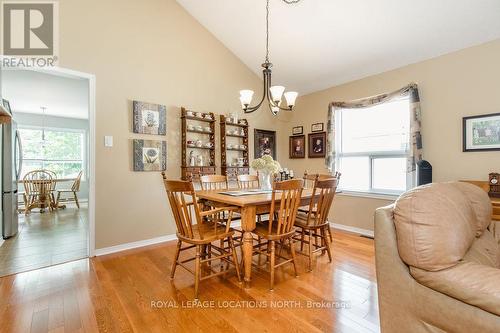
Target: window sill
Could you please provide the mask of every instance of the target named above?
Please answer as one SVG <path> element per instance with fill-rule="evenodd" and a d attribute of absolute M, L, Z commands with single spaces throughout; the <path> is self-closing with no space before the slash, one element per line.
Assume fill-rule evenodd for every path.
<path fill-rule="evenodd" d="M 399 197 L 399 194 L 375 193 L 377 192 L 361 192 L 353 191 L 341 190 L 341 193 L 337 194 L 340 196 L 357 197 L 379 199 L 385 200 L 394 201 Z"/>

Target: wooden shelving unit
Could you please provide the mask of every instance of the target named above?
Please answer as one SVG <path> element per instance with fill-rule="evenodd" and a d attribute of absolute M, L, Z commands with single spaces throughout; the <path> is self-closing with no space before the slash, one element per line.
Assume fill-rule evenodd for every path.
<path fill-rule="evenodd" d="M 220 117 L 221 152 L 221 173 L 227 176 L 229 180 L 236 180 L 238 175 L 245 174 L 249 174 L 249 151 L 248 128 L 248 121 L 245 119 L 240 119 L 240 121 L 244 121 L 244 124 L 238 123 L 228 122 L 228 120 L 223 114 Z M 236 152 L 236 156 L 243 159 L 243 166 L 233 165 L 234 162 L 228 160 L 228 152 Z M 244 145 L 245 149 L 239 147 L 237 148 L 228 148 L 228 137 L 237 138 L 239 139 L 231 140 L 237 142 L 238 146 Z M 233 133 L 236 129 L 237 133 Z"/>
<path fill-rule="evenodd" d="M 181 142 L 182 147 L 181 172 L 181 178 L 184 180 L 198 181 L 201 175 L 216 174 L 215 153 L 215 115 L 212 113 L 204 113 L 191 111 L 181 107 L 181 131 L 182 135 Z M 209 151 L 209 157 L 208 161 L 204 161 L 203 165 L 197 165 L 193 166 L 189 165 L 188 156 L 188 150 L 203 152 Z M 211 143 L 211 147 L 188 145 L 187 140 L 195 138 L 187 138 L 188 133 L 194 133 L 205 143 Z M 199 130 L 195 129 L 188 129 L 188 122 L 194 125 L 201 124 L 205 124 L 205 127 L 210 127 L 210 131 Z M 188 112 L 192 112 L 193 115 L 188 115 Z M 194 114 L 199 114 L 203 116 L 195 116 Z"/>

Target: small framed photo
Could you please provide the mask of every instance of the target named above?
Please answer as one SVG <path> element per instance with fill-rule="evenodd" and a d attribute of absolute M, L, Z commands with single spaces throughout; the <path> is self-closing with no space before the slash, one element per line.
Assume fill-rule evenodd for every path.
<path fill-rule="evenodd" d="M 321 158 L 326 156 L 326 132 L 322 132 L 318 133 L 310 133 L 308 136 L 308 157 L 311 158 Z"/>
<path fill-rule="evenodd" d="M 323 123 L 316 123 L 311 125 L 311 132 L 322 132 L 324 129 Z"/>
<path fill-rule="evenodd" d="M 290 136 L 289 139 L 289 157 L 290 159 L 301 158 L 305 158 L 305 135 L 299 135 L 295 136 Z"/>
<path fill-rule="evenodd" d="M 496 151 L 500 150 L 500 113 L 493 114 L 490 114 L 466 117 L 463 118 L 463 152 L 484 151 Z"/>
<path fill-rule="evenodd" d="M 297 126 L 292 128 L 292 135 L 299 135 L 303 134 L 303 126 Z"/>
<path fill-rule="evenodd" d="M 133 171 L 165 171 L 167 163 L 167 148 L 166 141 L 155 140 L 151 140 L 133 139 Z"/>
<path fill-rule="evenodd" d="M 260 158 L 265 155 L 271 155 L 275 161 L 276 159 L 276 131 L 271 131 L 258 129 L 254 129 L 254 159 Z"/>

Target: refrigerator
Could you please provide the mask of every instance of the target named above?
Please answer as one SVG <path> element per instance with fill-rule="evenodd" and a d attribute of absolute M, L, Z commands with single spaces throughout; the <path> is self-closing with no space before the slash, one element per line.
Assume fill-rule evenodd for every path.
<path fill-rule="evenodd" d="M 22 166 L 22 147 L 19 133 L 16 122 L 14 120 L 3 125 L 2 134 L 2 182 L 2 237 L 6 239 L 16 235 L 18 231 L 18 182 Z"/>

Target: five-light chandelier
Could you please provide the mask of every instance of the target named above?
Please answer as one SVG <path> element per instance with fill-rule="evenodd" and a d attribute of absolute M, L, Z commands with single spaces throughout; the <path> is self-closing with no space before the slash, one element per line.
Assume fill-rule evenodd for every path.
<path fill-rule="evenodd" d="M 266 54 L 265 61 L 262 65 L 263 69 L 263 95 L 259 103 L 254 106 L 250 106 L 254 92 L 251 90 L 240 90 L 240 101 L 244 112 L 249 113 L 253 112 L 260 108 L 260 107 L 267 98 L 269 107 L 273 115 L 277 115 L 280 110 L 284 110 L 291 111 L 295 105 L 295 103 L 298 93 L 293 91 L 285 92 L 285 86 L 271 86 L 272 71 L 271 70 L 272 64 L 269 60 L 269 0 L 267 0 L 266 7 Z M 298 3 L 301 0 L 281 0 L 288 4 Z M 286 103 L 286 107 L 281 107 L 282 97 L 284 96 Z"/>

